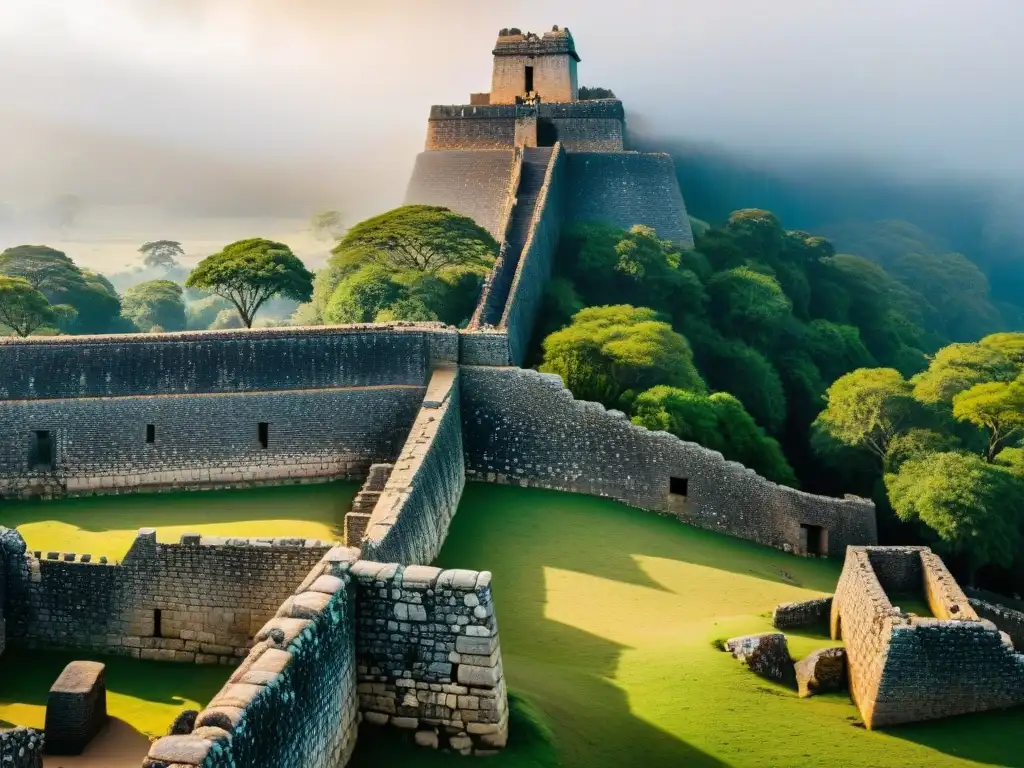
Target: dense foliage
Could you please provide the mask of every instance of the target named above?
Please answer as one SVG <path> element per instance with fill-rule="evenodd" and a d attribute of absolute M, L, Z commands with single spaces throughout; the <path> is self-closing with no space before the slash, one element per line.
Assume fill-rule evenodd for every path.
<path fill-rule="evenodd" d="M 138 284 L 128 289 L 122 297 L 122 315 L 129 320 L 142 332 L 165 331 L 178 331 L 186 329 L 186 311 L 182 286 L 169 280 L 155 280 Z"/>

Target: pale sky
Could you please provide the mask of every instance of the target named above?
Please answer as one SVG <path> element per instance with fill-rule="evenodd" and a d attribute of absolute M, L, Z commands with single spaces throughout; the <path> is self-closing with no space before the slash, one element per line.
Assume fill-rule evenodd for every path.
<path fill-rule="evenodd" d="M 489 89 L 491 47 L 499 27 L 514 26 L 541 32 L 556 24 L 570 27 L 578 44 L 581 83 L 611 87 L 624 101 L 628 112 L 661 134 L 777 153 L 845 154 L 919 171 L 948 170 L 1024 178 L 1024 44 L 1023 0 L 634 0 L 630 4 L 576 0 L 149 0 L 0 0 L 0 200 L 15 205 L 68 192 L 99 202 L 232 207 L 237 210 L 337 206 L 370 214 L 399 203 L 415 153 L 422 147 L 430 104 L 466 102 L 469 92 Z"/>

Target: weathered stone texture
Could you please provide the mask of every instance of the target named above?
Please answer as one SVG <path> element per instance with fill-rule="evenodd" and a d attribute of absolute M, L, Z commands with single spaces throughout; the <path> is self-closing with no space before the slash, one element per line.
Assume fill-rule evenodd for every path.
<path fill-rule="evenodd" d="M 0 730 L 0 765 L 4 768 L 43 768 L 43 759 L 44 734 L 39 731 L 27 728 L 18 727 L 10 730 Z"/>
<path fill-rule="evenodd" d="M 1024 651 L 1024 613 L 1009 607 L 974 598 L 969 598 L 969 604 L 980 618 L 990 621 L 1002 632 L 1006 633 L 1010 638 L 1015 648 L 1019 651 Z"/>
<path fill-rule="evenodd" d="M 0 402 L 0 422 L 12 437 L 0 443 L 0 496 L 60 496 L 175 488 L 238 487 L 271 482 L 304 482 L 363 476 L 370 464 L 395 458 L 425 390 L 422 386 L 398 386 L 257 393 L 173 395 Z M 36 430 L 49 430 L 56 441 L 55 469 L 41 469 L 31 466 L 32 444 Z M 259 423 L 267 423 L 267 448 L 260 441 Z M 155 441 L 147 443 L 147 428 L 154 425 Z"/>
<path fill-rule="evenodd" d="M 20 646 L 95 650 L 137 658 L 187 662 L 234 664 L 248 652 L 254 634 L 276 611 L 284 599 L 330 546 L 323 541 L 298 539 L 221 539 L 184 535 L 178 545 L 157 544 L 153 530 L 142 530 L 121 564 L 103 564 L 71 556 L 71 560 L 22 556 L 16 564 L 17 579 L 11 578 L 8 620 L 12 644 Z"/>
<path fill-rule="evenodd" d="M 346 546 L 360 548 L 372 513 L 378 502 L 395 465 L 382 463 L 371 465 L 365 482 L 354 498 L 350 511 L 345 515 L 344 530 L 344 538 Z"/>
<path fill-rule="evenodd" d="M 459 374 L 456 366 L 435 368 L 420 411 L 369 520 L 362 545 L 364 559 L 405 564 L 430 563 L 437 557 L 445 540 L 465 483 L 465 475 L 460 408 Z"/>
<path fill-rule="evenodd" d="M 533 71 L 531 90 L 548 102 L 574 102 L 578 97 L 577 64 L 579 57 L 575 50 L 573 38 L 566 28 L 547 32 L 540 36 L 530 33 L 522 34 L 504 30 L 510 34 L 500 35 L 493 51 L 494 59 L 491 91 L 488 98 L 491 103 L 515 103 L 517 97 L 523 96 L 527 92 L 525 70 L 528 65 Z"/>
<path fill-rule="evenodd" d="M 1024 703 L 1024 656 L 1015 653 L 1008 639 L 991 622 L 980 620 L 939 559 L 925 547 L 850 547 L 833 601 L 831 623 L 833 638 L 845 640 L 851 694 L 868 728 L 873 728 L 1012 706 Z M 935 614 L 963 617 L 951 620 L 912 617 L 893 606 L 885 590 L 905 592 L 914 587 L 915 578 L 917 591 L 927 598 Z"/>
<path fill-rule="evenodd" d="M 488 230 L 496 240 L 501 241 L 504 235 L 504 215 L 514 164 L 514 156 L 509 142 L 508 149 L 491 151 L 464 151 L 424 152 L 417 156 L 405 197 L 405 204 L 421 204 L 442 206 L 472 218 L 481 226 Z M 475 125 L 480 121 L 471 121 Z"/>
<path fill-rule="evenodd" d="M 149 768 L 200 766 L 207 768 L 253 768 L 264 765 L 279 768 L 334 768 L 347 764 L 357 737 L 358 702 L 356 696 L 355 624 L 355 592 L 348 572 L 358 553 L 354 550 L 337 547 L 326 553 L 301 584 L 293 597 L 285 601 L 257 635 L 257 642 L 225 686 L 198 715 L 191 733 L 164 737 L 153 744 L 145 765 Z"/>
<path fill-rule="evenodd" d="M 741 465 L 724 460 L 720 454 L 662 432 L 655 432 L 633 425 L 623 413 L 607 411 L 599 404 L 575 400 L 559 378 L 525 369 L 461 366 L 462 412 L 467 478 L 607 496 L 639 508 L 675 514 L 684 522 L 780 548 L 799 546 L 801 523 L 827 528 L 830 557 L 841 557 L 847 545 L 877 542 L 873 505 L 868 501 L 817 496 L 774 484 Z M 688 496 L 669 496 L 670 477 L 688 479 Z"/>
<path fill-rule="evenodd" d="M 790 656 L 786 639 L 782 633 L 764 633 L 733 638 L 725 641 L 725 649 L 749 667 L 751 671 L 762 677 L 779 682 L 791 682 L 793 675 L 793 662 Z"/>
<path fill-rule="evenodd" d="M 588 153 L 570 153 L 568 168 L 569 186 L 568 217 L 575 221 L 601 221 L 627 229 L 638 223 L 654 228 L 660 237 L 685 246 L 693 246 L 693 237 L 672 159 L 667 154 L 611 153 Z"/>
<path fill-rule="evenodd" d="M 832 601 L 832 595 L 799 602 L 780 604 L 774 609 L 772 623 L 773 627 L 779 629 L 802 628 L 807 627 L 828 630 Z"/>
<path fill-rule="evenodd" d="M 58 755 L 80 755 L 92 740 L 107 724 L 105 665 L 97 662 L 85 661 L 76 661 L 69 663 L 50 689 L 47 702 L 45 728 L 47 753 Z"/>
<path fill-rule="evenodd" d="M 360 706 L 368 722 L 428 732 L 416 742 L 433 745 L 435 736 L 444 745 L 462 753 L 488 752 L 505 746 L 508 726 L 507 692 L 502 667 L 499 638 L 490 589 L 491 573 L 459 570 L 442 571 L 428 566 L 395 566 L 360 561 L 351 569 L 359 587 L 357 647 Z"/>
<path fill-rule="evenodd" d="M 825 648 L 813 652 L 795 665 L 795 672 L 798 694 L 802 698 L 816 694 L 843 690 L 846 685 L 846 651 L 841 648 Z"/>

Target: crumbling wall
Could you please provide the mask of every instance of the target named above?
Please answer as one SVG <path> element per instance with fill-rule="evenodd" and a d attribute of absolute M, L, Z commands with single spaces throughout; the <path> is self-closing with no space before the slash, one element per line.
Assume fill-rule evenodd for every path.
<path fill-rule="evenodd" d="M 574 221 L 605 222 L 626 229 L 640 223 L 654 228 L 660 237 L 686 247 L 693 247 L 693 236 L 672 159 L 666 154 L 572 152 L 568 157 L 568 176 L 567 217 Z"/>
<path fill-rule="evenodd" d="M 832 603 L 832 595 L 803 601 L 780 604 L 773 610 L 772 625 L 778 629 L 803 628 L 817 628 L 828 630 Z"/>
<path fill-rule="evenodd" d="M 0 765 L 4 768 L 43 768 L 43 756 L 44 734 L 34 729 L 17 727 L 10 730 L 0 730 Z"/>
<path fill-rule="evenodd" d="M 498 632 L 491 596 L 489 572 L 446 570 L 424 566 L 396 566 L 361 561 L 352 568 L 359 589 L 357 647 L 360 707 L 368 723 L 390 725 L 417 732 L 417 743 L 446 746 L 464 753 L 487 753 L 504 746 L 507 738 L 508 711 Z"/>
<path fill-rule="evenodd" d="M 225 539 L 183 534 L 180 545 L 158 544 L 154 529 L 142 529 L 120 565 L 97 560 L 90 555 L 50 552 L 43 560 L 32 554 L 21 556 L 17 580 L 10 583 L 9 628 L 13 645 L 98 651 L 137 658 L 200 663 L 235 663 L 248 652 L 254 634 L 275 612 L 284 599 L 330 546 L 322 541 L 299 539 Z"/>
<path fill-rule="evenodd" d="M 460 371 L 467 478 L 607 496 L 640 508 L 675 514 L 687 523 L 781 548 L 798 548 L 801 524 L 820 526 L 828 530 L 829 557 L 842 557 L 847 545 L 877 542 L 873 505 L 868 501 L 817 496 L 774 484 L 746 468 L 696 444 L 684 442 L 667 433 L 650 431 L 632 424 L 625 415 L 593 403 L 576 401 L 558 377 L 529 370 L 463 365 Z M 687 480 L 687 496 L 669 494 L 671 477 Z"/>
<path fill-rule="evenodd" d="M 998 629 L 1008 635 L 1016 650 L 1024 652 L 1024 612 L 976 598 L 969 598 L 970 605 L 980 619 L 991 621 Z"/>
<path fill-rule="evenodd" d="M 407 189 L 404 203 L 442 206 L 472 218 L 499 242 L 503 239 L 507 197 L 515 164 L 511 141 L 506 148 L 501 150 L 425 152 L 417 156 Z"/>
<path fill-rule="evenodd" d="M 0 421 L 10 438 L 0 443 L 0 497 L 59 496 L 175 488 L 238 487 L 275 482 L 317 481 L 364 476 L 370 464 L 392 460 L 400 448 L 425 390 L 424 386 L 398 385 L 336 389 L 227 394 L 199 394 L 46 400 L 0 401 Z M 34 467 L 32 446 L 36 430 L 49 430 L 55 444 L 54 469 Z M 266 424 L 266 448 L 261 441 L 260 423 Z M 148 442 L 148 425 L 152 425 L 154 442 Z"/>
<path fill-rule="evenodd" d="M 362 546 L 363 557 L 371 560 L 409 564 L 432 562 L 440 551 L 457 508 L 465 482 L 458 368 L 453 365 L 435 369 L 420 411 L 369 520 Z"/>
<path fill-rule="evenodd" d="M 548 165 L 542 187 L 539 193 L 528 237 L 522 251 L 499 327 L 507 333 L 511 360 L 515 364 L 522 364 L 532 335 L 537 313 L 550 277 L 564 214 L 564 183 L 566 156 L 561 145 L 556 145 L 553 156 Z"/>
<path fill-rule="evenodd" d="M 224 768 L 271 766 L 278 768 L 334 768 L 347 764 L 357 738 L 357 719 L 354 594 L 349 571 L 357 552 L 339 546 L 327 552 L 294 593 L 257 634 L 257 642 L 225 686 L 198 716 L 192 734 L 164 737 L 153 744 L 144 766 L 162 768 L 167 765 Z"/>
<path fill-rule="evenodd" d="M 1024 656 L 1017 654 L 993 623 L 978 619 L 939 558 L 926 548 L 912 547 L 878 548 L 850 546 L 833 601 L 831 621 L 833 639 L 844 639 L 849 665 L 850 691 L 869 729 L 1007 707 L 1024 703 Z M 964 616 L 957 620 L 918 618 L 901 612 L 891 604 L 875 566 L 890 584 L 902 590 L 905 582 L 898 579 L 913 572 L 912 561 L 916 559 L 929 596 L 944 614 Z"/>

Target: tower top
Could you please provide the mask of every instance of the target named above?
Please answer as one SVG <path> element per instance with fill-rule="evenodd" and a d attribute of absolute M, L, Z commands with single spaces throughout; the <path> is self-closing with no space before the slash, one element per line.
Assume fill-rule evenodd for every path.
<path fill-rule="evenodd" d="M 556 26 L 542 35 L 513 28 L 501 29 L 493 52 L 492 88 L 489 95 L 479 94 L 470 103 L 514 104 L 524 100 L 562 103 L 578 101 L 577 64 L 580 60 L 570 30 Z"/>
<path fill-rule="evenodd" d="M 556 24 L 551 31 L 545 33 L 541 36 L 531 32 L 524 33 L 517 28 L 508 28 L 500 30 L 493 56 L 511 56 L 520 55 L 535 56 L 558 55 L 570 55 L 577 63 L 581 60 L 575 49 L 574 40 L 568 28 L 560 29 Z"/>

